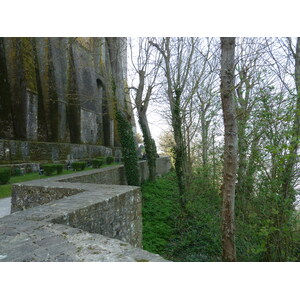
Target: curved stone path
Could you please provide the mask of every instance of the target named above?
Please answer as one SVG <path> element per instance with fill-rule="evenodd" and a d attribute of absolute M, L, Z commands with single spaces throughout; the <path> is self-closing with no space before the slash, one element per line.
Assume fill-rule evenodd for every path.
<path fill-rule="evenodd" d="M 11 197 L 7 197 L 9 198 L 4 198 L 0 199 L 0 218 L 4 217 L 5 216 L 10 214 L 11 212 Z"/>

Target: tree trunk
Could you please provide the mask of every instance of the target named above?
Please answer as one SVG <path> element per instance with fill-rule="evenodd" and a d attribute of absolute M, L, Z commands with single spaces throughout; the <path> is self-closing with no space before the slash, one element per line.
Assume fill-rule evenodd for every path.
<path fill-rule="evenodd" d="M 215 134 L 213 131 L 212 136 L 212 155 L 213 171 L 213 183 L 214 187 L 217 187 L 217 180 L 216 163 L 216 155 L 215 150 L 216 152 L 215 143 Z"/>
<path fill-rule="evenodd" d="M 237 134 L 236 113 L 233 93 L 234 91 L 234 65 L 235 43 L 235 38 L 221 38 L 221 94 L 225 135 L 224 158 L 223 183 L 222 192 L 223 197 L 222 210 L 222 235 L 223 261 L 236 261 L 235 235 L 234 216 L 235 188 L 237 165 L 237 151 L 238 145 Z"/>
<path fill-rule="evenodd" d="M 202 113 L 201 118 L 201 126 L 202 144 L 202 159 L 203 167 L 206 167 L 208 162 L 208 125 L 209 125 L 205 119 L 204 113 Z"/>
<path fill-rule="evenodd" d="M 297 40 L 295 56 L 295 82 L 297 95 L 296 102 L 296 108 L 295 112 L 293 128 L 293 132 L 291 138 L 290 150 L 289 157 L 285 166 L 285 171 L 283 181 L 283 193 L 284 199 L 291 198 L 294 190 L 292 186 L 293 170 L 297 162 L 297 153 L 299 144 L 300 132 L 300 39 L 298 36 Z"/>
<path fill-rule="evenodd" d="M 247 151 L 248 146 L 246 140 L 246 125 L 247 119 L 240 119 L 237 124 L 238 130 L 238 153 L 239 163 L 237 173 L 236 196 L 236 204 L 239 209 L 239 212 L 244 212 L 244 208 L 246 207 L 245 203 L 247 200 L 245 188 L 246 188 L 246 182 L 247 180 L 246 176 L 247 162 Z"/>
<path fill-rule="evenodd" d="M 186 153 L 183 141 L 182 129 L 182 121 L 180 113 L 180 92 L 177 90 L 175 100 L 172 107 L 171 105 L 172 115 L 172 125 L 174 133 L 175 147 L 174 151 L 175 153 L 175 167 L 177 178 L 180 196 L 180 203 L 183 208 L 185 207 L 185 203 L 184 196 L 186 181 L 186 172 L 185 174 L 186 166 Z"/>
<path fill-rule="evenodd" d="M 143 136 L 143 138 L 145 146 L 145 150 L 147 157 L 149 172 L 149 179 L 150 181 L 154 181 L 156 177 L 156 158 L 157 154 L 155 142 L 152 138 L 146 114 L 143 110 L 143 109 L 138 110 L 138 116 Z"/>
<path fill-rule="evenodd" d="M 142 131 L 145 148 L 147 158 L 149 173 L 149 180 L 154 181 L 156 177 L 156 162 L 157 152 L 155 142 L 152 138 L 150 130 L 146 113 L 149 103 L 153 87 L 149 86 L 146 93 L 145 99 L 143 101 L 143 93 L 145 85 L 145 70 L 139 70 L 139 85 L 136 93 L 135 102 L 138 114 L 138 118 L 140 126 Z"/>

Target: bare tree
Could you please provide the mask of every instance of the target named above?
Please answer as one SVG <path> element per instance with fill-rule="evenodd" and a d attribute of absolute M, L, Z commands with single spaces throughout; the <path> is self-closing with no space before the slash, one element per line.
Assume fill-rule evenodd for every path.
<path fill-rule="evenodd" d="M 236 261 L 235 233 L 234 216 L 235 190 L 235 186 L 237 166 L 237 148 L 238 150 L 236 113 L 234 99 L 234 70 L 235 38 L 221 38 L 221 94 L 223 114 L 225 134 L 224 159 L 223 184 L 222 189 L 223 200 L 222 207 L 222 237 L 223 261 Z"/>
<path fill-rule="evenodd" d="M 166 37 L 155 41 L 150 42 L 161 54 L 163 58 L 163 68 L 166 81 L 166 92 L 171 114 L 171 124 L 174 136 L 175 144 L 174 148 L 175 160 L 175 167 L 179 189 L 181 197 L 181 206 L 185 207 L 184 193 L 189 181 L 191 170 L 190 144 L 196 131 L 197 126 L 195 122 L 190 122 L 194 119 L 195 98 L 199 85 L 203 82 L 207 74 L 206 66 L 209 60 L 207 53 L 209 53 L 210 39 L 205 47 L 201 48 L 201 40 L 198 38 L 170 38 Z"/>
<path fill-rule="evenodd" d="M 132 45 L 130 42 L 131 56 L 131 62 L 136 74 L 138 75 L 138 80 L 137 87 L 132 86 L 129 90 L 133 91 L 133 96 L 138 116 L 139 123 L 142 131 L 146 154 L 147 156 L 149 171 L 149 179 L 154 181 L 156 174 L 156 160 L 157 154 L 155 142 L 151 134 L 147 117 L 147 111 L 151 97 L 153 96 L 153 91 L 157 84 L 157 77 L 161 61 L 160 55 L 154 48 L 149 45 L 149 38 L 138 38 L 137 42 L 138 44 L 138 52 L 136 56 L 133 54 Z"/>

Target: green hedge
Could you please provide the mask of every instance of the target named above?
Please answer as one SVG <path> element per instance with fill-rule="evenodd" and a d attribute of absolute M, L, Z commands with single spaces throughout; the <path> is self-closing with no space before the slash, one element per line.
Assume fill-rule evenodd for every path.
<path fill-rule="evenodd" d="M 0 168 L 0 184 L 5 184 L 9 182 L 11 176 L 10 169 L 8 168 Z"/>
<path fill-rule="evenodd" d="M 54 172 L 56 172 L 57 171 L 56 164 L 47 164 L 43 165 L 44 174 L 47 176 L 50 176 L 54 174 Z"/>
<path fill-rule="evenodd" d="M 18 176 L 22 175 L 21 169 L 17 167 L 18 168 L 14 167 L 11 169 L 11 176 Z"/>
<path fill-rule="evenodd" d="M 73 162 L 71 165 L 72 169 L 76 171 L 84 170 L 86 166 L 86 162 Z"/>
<path fill-rule="evenodd" d="M 97 158 L 95 159 L 94 159 L 91 161 L 93 169 L 94 168 L 100 168 L 101 164 L 102 166 L 104 162 L 104 159 L 103 158 L 99 159 L 101 158 Z"/>
<path fill-rule="evenodd" d="M 97 157 L 94 159 L 98 159 L 103 160 L 104 163 L 106 161 L 106 157 Z"/>
<path fill-rule="evenodd" d="M 106 159 L 106 163 L 109 165 L 113 163 L 114 161 L 114 157 L 111 156 L 107 156 Z"/>
<path fill-rule="evenodd" d="M 56 164 L 57 170 L 57 174 L 61 174 L 63 171 L 63 164 Z"/>
<path fill-rule="evenodd" d="M 61 174 L 63 170 L 63 165 L 61 164 L 47 164 L 43 165 L 44 174 L 47 176 L 51 176 L 52 175 L 56 172 L 57 174 Z"/>

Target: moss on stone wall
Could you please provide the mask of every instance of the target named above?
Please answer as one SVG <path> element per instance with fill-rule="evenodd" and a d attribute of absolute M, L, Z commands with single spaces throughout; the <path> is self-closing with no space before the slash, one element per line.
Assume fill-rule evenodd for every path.
<path fill-rule="evenodd" d="M 35 61 L 35 57 L 36 53 L 34 53 L 33 43 L 32 38 L 24 37 L 25 38 L 20 38 L 20 46 L 23 63 L 25 79 L 26 81 L 26 87 L 31 91 L 37 94 L 37 90 Z"/>
<path fill-rule="evenodd" d="M 11 99 L 10 90 L 7 71 L 6 60 L 5 53 L 4 38 L 0 38 L 0 137 L 9 137 L 13 136 L 13 129 L 11 111 Z"/>
<path fill-rule="evenodd" d="M 0 164 L 25 162 L 42 162 L 61 161 L 65 161 L 71 159 L 89 159 L 97 157 L 108 156 L 112 156 L 112 150 L 103 146 L 86 144 L 53 143 L 37 142 L 33 141 L 29 142 L 25 141 L 5 140 L 0 140 Z M 10 155 L 9 160 L 3 153 L 3 149 L 8 149 L 6 148 L 10 149 Z"/>
<path fill-rule="evenodd" d="M 44 141 L 66 141 L 77 144 L 83 142 L 82 135 L 81 108 L 85 108 L 83 93 L 87 91 L 87 96 L 99 102 L 90 109 L 97 113 L 101 113 L 101 100 L 105 101 L 108 132 L 110 138 L 111 119 L 116 126 L 115 115 L 117 100 L 122 106 L 125 99 L 119 99 L 123 88 L 121 55 L 118 50 L 120 45 L 118 38 L 109 39 L 105 38 L 84 38 L 74 42 L 74 38 L 65 38 L 61 40 L 57 38 L 37 38 L 24 37 L 20 38 L 3 38 L 3 47 L 5 54 L 2 53 L 2 65 L 7 67 L 7 78 L 4 82 L 9 82 L 5 88 L 10 93 L 2 103 L 0 115 L 0 125 L 7 123 L 10 130 L 4 130 L 8 134 L 1 135 L 2 138 L 24 140 L 30 139 Z M 103 132 L 104 115 L 99 115 L 98 121 L 99 133 L 95 143 L 104 143 Z M 104 89 L 103 97 L 97 97 L 97 91 L 95 79 L 99 77 L 103 83 Z M 86 76 L 79 70 L 80 62 L 89 62 L 84 67 L 91 76 Z M 36 114 L 38 119 L 36 126 L 30 126 L 31 119 L 35 122 Z M 119 145 L 117 132 L 115 127 L 115 145 Z M 1 98 L 5 94 L 1 85 Z M 88 43 L 91 48 L 87 50 Z M 5 69 L 1 67 L 1 71 Z"/>
<path fill-rule="evenodd" d="M 80 111 L 79 94 L 76 76 L 76 71 L 75 67 L 73 51 L 72 47 L 72 43 L 73 42 L 69 41 L 68 50 L 68 62 L 67 85 L 67 97 L 68 101 L 67 112 L 67 122 L 69 127 L 70 133 L 70 139 L 71 143 L 81 143 L 80 120 Z"/>
<path fill-rule="evenodd" d="M 8 74 L 8 78 L 10 86 L 10 93 L 12 120 L 13 134 L 13 138 L 23 140 L 27 139 L 26 138 L 26 81 L 25 76 L 23 54 L 21 38 L 8 38 L 5 40 L 6 50 L 6 63 Z"/>

